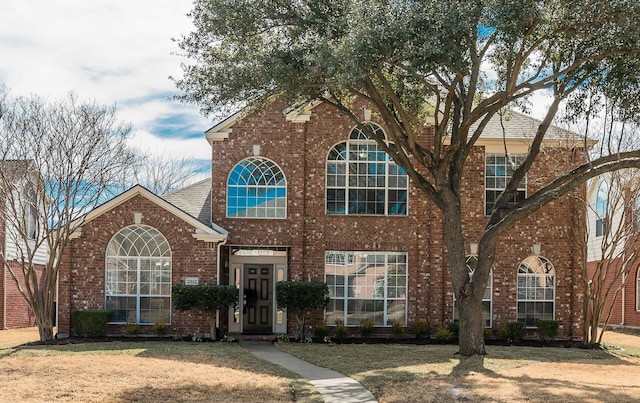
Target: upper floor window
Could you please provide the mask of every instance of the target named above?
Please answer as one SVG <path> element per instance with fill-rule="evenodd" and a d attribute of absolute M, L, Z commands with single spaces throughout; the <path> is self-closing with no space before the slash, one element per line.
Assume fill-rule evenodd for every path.
<path fill-rule="evenodd" d="M 527 327 L 534 327 L 536 319 L 545 320 L 554 320 L 555 298 L 555 269 L 551 262 L 545 258 L 537 255 L 532 255 L 525 259 L 518 267 L 517 282 L 517 320 L 525 323 Z"/>
<path fill-rule="evenodd" d="M 639 311 L 640 311 L 640 270 L 639 268 L 637 272 L 636 289 L 636 310 Z"/>
<path fill-rule="evenodd" d="M 606 218 L 608 207 L 608 184 L 604 181 L 600 183 L 597 191 L 596 200 L 595 210 L 596 214 L 595 229 L 595 233 L 597 237 L 603 236 L 605 232 L 605 228 Z"/>
<path fill-rule="evenodd" d="M 513 155 L 507 156 L 499 154 L 487 154 L 485 165 L 485 215 L 491 215 L 496 201 L 498 197 L 504 190 L 507 184 L 511 179 L 516 168 L 524 162 L 525 155 Z M 520 202 L 526 198 L 526 177 L 518 184 L 516 197 L 507 204 L 511 207 L 515 207 Z"/>
<path fill-rule="evenodd" d="M 172 273 L 172 261 L 170 247 L 165 237 L 157 230 L 151 227 L 139 225 L 124 228 L 112 237 L 107 247 L 106 256 L 105 285 L 105 309 L 113 311 L 112 322 L 129 323 L 153 323 L 160 320 L 170 324 Z"/>
<path fill-rule="evenodd" d="M 351 215 L 407 215 L 408 178 L 405 170 L 395 164 L 392 158 L 359 128 L 354 128 L 351 132 L 348 141 L 337 144 L 330 151 L 327 158 L 326 189 L 326 214 Z M 370 129 L 384 137 L 384 133 L 379 126 L 369 123 Z"/>
<path fill-rule="evenodd" d="M 227 184 L 227 217 L 238 218 L 286 218 L 286 196 L 287 192 L 285 176 L 277 164 L 264 158 L 258 157 L 252 157 L 239 162 L 230 173 Z"/>

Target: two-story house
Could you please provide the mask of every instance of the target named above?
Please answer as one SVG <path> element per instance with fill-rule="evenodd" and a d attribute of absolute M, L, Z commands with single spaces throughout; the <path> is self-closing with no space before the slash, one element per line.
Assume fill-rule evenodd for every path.
<path fill-rule="evenodd" d="M 0 181 L 7 184 L 1 189 L 13 189 L 11 195 L 4 194 L 0 196 L 0 255 L 2 259 L 2 272 L 0 276 L 0 329 L 8 329 L 35 326 L 35 318 L 33 312 L 19 291 L 21 287 L 24 291 L 24 275 L 21 265 L 22 256 L 27 252 L 27 247 L 33 247 L 37 229 L 36 205 L 35 198 L 29 197 L 29 180 L 25 180 L 33 171 L 28 161 L 6 160 L 0 163 Z M 33 248 L 36 277 L 40 279 L 47 256 L 46 247 Z"/>
<path fill-rule="evenodd" d="M 330 326 L 340 319 L 346 326 L 358 326 L 363 319 L 371 319 L 382 334 L 396 322 L 408 327 L 418 320 L 427 320 L 434 328 L 456 319 L 456 305 L 448 274 L 442 214 L 424 195 L 413 187 L 405 172 L 346 117 L 319 102 L 295 109 L 277 99 L 258 111 L 237 113 L 205 132 L 212 151 L 212 178 L 161 198 L 137 186 L 91 212 L 66 254 L 66 265 L 60 276 L 59 305 L 60 334 L 71 333 L 70 312 L 79 309 L 111 309 L 117 312 L 109 329 L 116 334 L 127 321 L 150 325 L 156 318 L 166 319 L 177 333 L 209 328 L 203 316 L 172 310 L 170 289 L 173 284 L 234 284 L 239 288 L 240 305 L 221 315 L 220 326 L 223 333 L 266 334 L 294 333 L 295 327 L 274 302 L 275 282 L 288 280 L 323 281 L 329 285 L 332 299 L 324 312 L 316 312 L 311 323 L 324 321 Z M 584 210 L 578 210 L 570 197 L 561 197 L 510 228 L 502 237 L 483 303 L 485 325 L 494 330 L 504 323 L 519 320 L 532 327 L 536 318 L 560 321 L 562 337 L 580 336 L 582 292 L 578 285 L 581 248 L 572 241 L 576 222 L 584 223 Z M 492 121 L 471 154 L 464 175 L 464 228 L 470 260 L 477 251 L 477 244 L 493 202 L 527 149 L 538 122 L 515 112 L 509 119 Z M 578 162 L 577 144 L 566 131 L 552 128 L 539 159 L 519 188 L 521 198 L 546 183 L 558 173 Z M 360 116 L 375 130 L 386 131 L 374 112 L 364 105 Z M 430 132 L 427 127 L 422 140 L 428 145 Z"/>

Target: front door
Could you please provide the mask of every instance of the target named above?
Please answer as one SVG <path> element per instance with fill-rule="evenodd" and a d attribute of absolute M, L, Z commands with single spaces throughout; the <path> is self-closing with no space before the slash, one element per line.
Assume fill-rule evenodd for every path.
<path fill-rule="evenodd" d="M 243 332 L 256 334 L 260 333 L 265 334 L 269 334 L 273 332 L 273 298 L 272 287 L 273 265 L 257 265 L 251 264 L 244 266 L 244 274 L 243 289 L 244 293 L 243 310 Z"/>

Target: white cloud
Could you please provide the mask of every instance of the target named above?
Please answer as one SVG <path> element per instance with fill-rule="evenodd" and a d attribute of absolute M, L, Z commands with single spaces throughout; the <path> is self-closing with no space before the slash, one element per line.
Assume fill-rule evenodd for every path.
<path fill-rule="evenodd" d="M 0 17 L 0 80 L 4 82 L 14 96 L 36 94 L 49 99 L 60 98 L 70 91 L 76 92 L 80 98 L 117 106 L 120 119 L 132 123 L 138 142 L 149 141 L 153 144 L 167 143 L 172 156 L 189 156 L 208 148 L 203 135 L 196 141 L 186 141 L 181 138 L 194 133 L 202 133 L 213 124 L 199 114 L 197 106 L 181 104 L 168 98 L 177 91 L 169 76 L 180 76 L 182 58 L 171 53 L 179 51 L 177 44 L 171 40 L 189 32 L 192 28 L 190 19 L 186 15 L 192 7 L 191 0 L 4 0 Z M 162 124 L 174 120 L 184 122 L 177 133 L 168 133 Z M 190 133 L 184 133 L 186 121 Z M 163 133 L 152 133 L 158 129 Z"/>

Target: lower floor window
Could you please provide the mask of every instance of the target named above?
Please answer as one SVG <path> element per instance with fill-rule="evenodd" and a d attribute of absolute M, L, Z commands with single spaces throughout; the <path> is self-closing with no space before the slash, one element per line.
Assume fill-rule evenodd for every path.
<path fill-rule="evenodd" d="M 490 271 L 489 275 L 483 296 L 482 303 L 482 313 L 483 323 L 485 327 L 490 328 L 492 327 L 492 282 L 493 284 L 492 275 L 492 271 Z M 475 269 L 478 260 L 477 255 L 468 255 L 466 258 L 466 267 L 471 277 Z M 454 294 L 454 322 L 458 322 L 460 318 L 459 308 L 459 304 Z"/>
<path fill-rule="evenodd" d="M 527 327 L 535 327 L 535 320 L 553 320 L 555 307 L 555 270 L 550 261 L 545 258 L 533 255 L 528 257 L 519 265 L 517 279 L 517 321 L 524 322 Z"/>
<path fill-rule="evenodd" d="M 326 323 L 333 324 L 341 321 L 347 326 L 358 326 L 364 319 L 371 319 L 376 326 L 390 326 L 397 322 L 406 327 L 407 287 L 407 254 L 403 252 L 366 252 L 344 251 L 327 251 L 325 255 L 325 279 L 330 291 L 331 300 L 326 309 Z"/>

